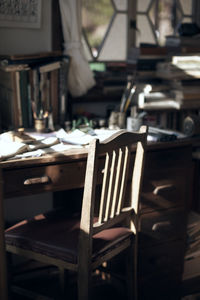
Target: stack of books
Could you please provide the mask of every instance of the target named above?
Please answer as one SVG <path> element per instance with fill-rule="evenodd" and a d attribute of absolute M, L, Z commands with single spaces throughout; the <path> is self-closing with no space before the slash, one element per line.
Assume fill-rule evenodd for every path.
<path fill-rule="evenodd" d="M 161 78 L 169 81 L 169 88 L 173 95 L 175 101 L 179 104 L 179 108 L 186 109 L 196 109 L 200 108 L 200 56 L 196 55 L 188 55 L 184 56 L 174 56 L 171 62 L 159 63 L 157 66 L 157 75 Z"/>
<path fill-rule="evenodd" d="M 56 51 L 54 52 L 48 52 L 29 55 L 0 55 L 0 105 L 2 129 L 7 130 L 14 129 L 22 127 L 27 128 L 32 128 L 34 124 L 34 119 L 41 119 L 51 114 L 52 114 L 54 125 L 64 122 L 64 117 L 66 108 L 67 96 L 67 81 L 69 62 L 69 57 L 61 55 L 62 54 Z"/>

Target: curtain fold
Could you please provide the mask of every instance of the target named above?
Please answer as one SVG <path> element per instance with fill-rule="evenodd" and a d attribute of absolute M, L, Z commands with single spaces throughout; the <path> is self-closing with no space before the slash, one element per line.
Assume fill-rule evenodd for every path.
<path fill-rule="evenodd" d="M 93 73 L 90 68 L 87 60 L 85 56 L 81 40 L 81 0 L 59 0 L 61 17 L 62 23 L 62 27 L 64 39 L 64 54 L 70 55 L 70 62 L 68 80 L 68 87 L 69 91 L 73 97 L 76 97 L 84 95 L 91 88 L 95 85 L 95 81 L 93 75 Z"/>

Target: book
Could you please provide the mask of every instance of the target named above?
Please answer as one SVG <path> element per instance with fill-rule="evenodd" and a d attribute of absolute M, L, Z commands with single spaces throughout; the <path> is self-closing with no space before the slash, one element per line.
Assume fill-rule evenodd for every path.
<path fill-rule="evenodd" d="M 19 127 L 22 127 L 23 123 L 22 119 L 22 115 L 21 100 L 20 84 L 20 75 L 19 71 L 17 71 L 15 72 L 16 88 L 16 97 L 17 101 L 16 105 L 17 107 L 18 121 L 19 119 L 18 123 Z"/>
<path fill-rule="evenodd" d="M 12 129 L 13 128 L 17 125 L 16 122 L 15 118 L 16 116 L 15 112 L 16 112 L 14 104 L 15 102 L 15 96 L 16 94 L 13 88 L 8 88 L 0 84 L 0 108 L 1 116 L 1 129 L 4 130 L 8 129 L 8 128 Z M 12 78 L 10 79 L 14 81 L 14 79 Z"/>
<path fill-rule="evenodd" d="M 59 109 L 59 121 L 60 125 L 64 125 L 64 123 L 67 117 L 68 107 L 68 86 L 67 82 L 68 80 L 69 64 L 70 62 L 69 57 L 65 56 L 64 56 L 62 61 L 61 63 L 61 67 L 59 70 L 59 105 L 58 103 Z"/>
<path fill-rule="evenodd" d="M 57 70 L 53 70 L 50 75 L 50 94 L 51 92 L 50 100 L 51 108 L 50 112 L 52 112 L 53 118 L 53 124 L 55 125 L 59 123 L 59 107 L 58 98 L 59 94 L 58 89 L 59 85 L 58 84 L 58 79 L 59 71 Z"/>
<path fill-rule="evenodd" d="M 0 61 L 5 65 L 12 65 L 27 64 L 32 66 L 46 63 L 61 59 L 62 59 L 62 55 L 61 51 L 50 51 L 48 52 L 42 52 L 30 54 L 10 54 L 12 55 L 2 54 L 0 56 Z"/>
<path fill-rule="evenodd" d="M 191 79 L 191 80 L 196 78 L 200 79 L 200 57 L 197 55 L 188 55 L 184 56 L 173 56 L 171 62 L 161 62 L 157 64 L 157 76 L 158 76 L 165 79 L 172 79 L 187 80 Z"/>
<path fill-rule="evenodd" d="M 138 107 L 139 109 L 152 110 L 174 109 L 179 109 L 180 107 L 180 102 L 176 100 L 170 92 L 151 92 L 147 93 L 141 92 L 138 97 Z"/>
<path fill-rule="evenodd" d="M 1 63 L 0 66 L 0 68 L 4 71 L 11 72 L 15 71 L 28 70 L 29 68 L 28 64 L 24 64 L 12 65 L 5 65 Z"/>
<path fill-rule="evenodd" d="M 26 70 L 22 70 L 19 72 L 19 76 L 20 94 L 21 110 L 22 118 L 22 125 L 24 128 L 28 128 L 29 126 L 29 114 L 28 109 L 29 111 L 28 104 L 29 106 L 28 92 L 28 88 L 29 82 L 28 73 Z"/>
<path fill-rule="evenodd" d="M 40 73 L 42 73 L 51 72 L 51 71 L 59 69 L 61 66 L 61 62 L 59 61 L 55 62 L 54 62 L 43 65 L 40 67 L 39 68 Z"/>
<path fill-rule="evenodd" d="M 40 118 L 46 118 L 48 114 L 52 116 L 54 125 L 60 122 L 64 123 L 66 114 L 67 90 L 67 82 L 69 63 L 69 56 L 53 55 L 48 56 L 46 52 L 44 55 L 16 56 L 8 56 L 12 63 L 0 61 L 0 97 L 1 95 L 0 107 L 1 111 L 7 112 L 2 117 L 3 129 L 7 130 L 22 127 L 29 128 L 33 127 L 34 119 Z"/>
<path fill-rule="evenodd" d="M 5 59 L 12 60 L 16 61 L 15 60 L 19 61 L 17 62 L 28 59 L 34 59 L 36 60 L 42 58 L 40 59 L 49 58 L 47 59 L 54 57 L 62 56 L 62 52 L 60 50 L 56 50 L 54 51 L 50 51 L 27 54 L 0 54 L 0 60 Z"/>

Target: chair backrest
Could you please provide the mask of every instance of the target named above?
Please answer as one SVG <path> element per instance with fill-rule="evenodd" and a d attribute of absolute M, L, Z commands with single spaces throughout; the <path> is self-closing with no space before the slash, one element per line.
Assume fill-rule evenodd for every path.
<path fill-rule="evenodd" d="M 147 126 L 142 126 L 139 132 L 128 132 L 124 130 L 121 130 L 105 141 L 100 143 L 99 140 L 94 139 L 89 146 L 85 182 L 82 207 L 81 222 L 80 230 L 81 229 L 83 239 L 87 239 L 89 244 L 91 245 L 91 239 L 93 235 L 105 229 L 110 228 L 128 218 L 130 226 L 134 233 L 136 233 L 138 222 L 138 210 L 140 189 L 143 175 L 144 159 L 147 137 Z M 101 182 L 100 201 L 96 222 L 94 222 L 94 209 L 96 204 L 95 202 L 97 198 L 96 190 Z M 130 200 L 127 204 L 126 196 L 128 181 L 131 185 Z"/>

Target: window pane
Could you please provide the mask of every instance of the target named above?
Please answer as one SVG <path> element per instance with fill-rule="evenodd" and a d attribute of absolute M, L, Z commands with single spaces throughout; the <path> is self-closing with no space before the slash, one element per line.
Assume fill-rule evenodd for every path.
<path fill-rule="evenodd" d="M 138 0 L 137 3 L 137 11 L 140 12 L 146 12 L 150 4 L 151 0 Z"/>
<path fill-rule="evenodd" d="M 192 13 L 192 0 L 180 0 L 180 4 L 181 4 L 184 15 L 191 15 Z"/>
<path fill-rule="evenodd" d="M 174 7 L 174 3 L 170 0 L 161 0 L 159 1 L 158 20 L 158 32 L 159 36 L 158 38 L 160 46 L 165 44 L 165 36 L 170 35 L 172 35 L 174 32 L 173 24 L 174 20 L 173 11 Z"/>
<path fill-rule="evenodd" d="M 156 42 L 153 33 L 151 29 L 150 24 L 146 16 L 144 15 L 138 15 L 137 18 L 137 26 L 139 30 L 139 34 L 138 32 L 136 39 L 137 39 L 137 44 L 142 43 L 148 43 L 155 44 Z"/>
<path fill-rule="evenodd" d="M 93 58 L 91 54 L 90 49 L 89 49 L 87 44 L 84 38 L 83 37 L 82 35 L 82 43 L 84 51 L 85 56 L 88 61 L 89 61 L 93 60 Z"/>
<path fill-rule="evenodd" d="M 127 40 L 127 15 L 125 14 L 117 14 L 115 18 L 108 36 L 106 40 L 103 48 L 101 52 L 100 53 L 99 60 L 105 61 L 112 60 L 126 60 L 127 48 L 126 50 Z"/>
<path fill-rule="evenodd" d="M 182 19 L 182 22 L 185 23 L 192 23 L 193 22 L 192 18 L 188 17 L 186 17 Z"/>
<path fill-rule="evenodd" d="M 148 43 L 157 44 L 161 46 L 165 45 L 165 37 L 168 35 L 173 35 L 176 31 L 179 24 L 186 21 L 191 22 L 192 18 L 192 12 L 193 0 L 137 0 L 137 27 L 141 33 L 137 35 L 137 46 L 140 43 Z M 150 23 L 149 18 L 151 21 Z"/>
<path fill-rule="evenodd" d="M 127 10 L 128 6 L 127 0 L 114 0 L 114 2 L 116 6 L 117 10 Z"/>
<path fill-rule="evenodd" d="M 156 6 L 156 2 L 154 1 L 149 11 L 149 15 L 148 13 L 150 19 L 151 19 L 152 22 L 155 27 L 156 25 L 156 11 L 157 13 Z"/>
<path fill-rule="evenodd" d="M 100 47 L 106 33 L 111 20 L 114 13 L 114 9 L 112 4 L 110 0 L 82 0 L 82 22 L 83 28 L 87 37 L 88 42 L 91 47 L 94 57 L 96 57 L 98 53 Z"/>

